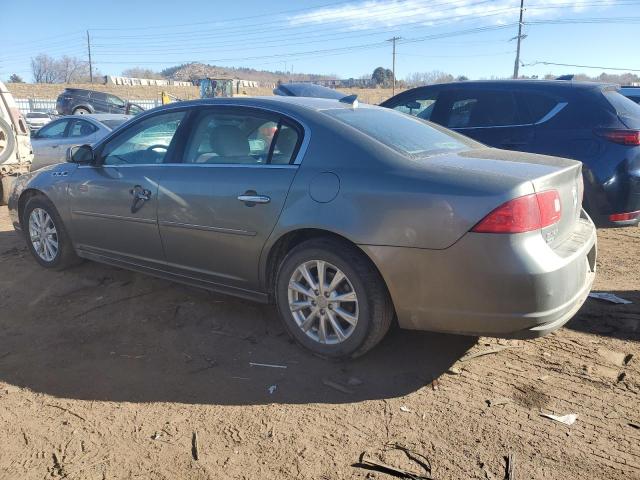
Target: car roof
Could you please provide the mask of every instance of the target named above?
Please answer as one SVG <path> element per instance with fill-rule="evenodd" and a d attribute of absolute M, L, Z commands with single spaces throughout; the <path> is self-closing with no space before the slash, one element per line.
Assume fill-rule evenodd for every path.
<path fill-rule="evenodd" d="M 445 86 L 462 87 L 468 88 L 477 87 L 481 88 L 494 86 L 509 87 L 530 87 L 556 89 L 598 89 L 618 86 L 614 84 L 598 82 L 577 81 L 569 80 L 552 80 L 530 79 L 507 79 L 505 80 L 482 80 L 464 81 L 436 84 L 415 88 L 441 87 Z"/>
<path fill-rule="evenodd" d="M 234 106 L 252 106 L 268 108 L 271 107 L 293 107 L 293 109 L 304 109 L 317 111 L 342 108 L 349 109 L 354 108 L 352 104 L 333 99 L 307 97 L 275 96 L 238 97 L 205 99 L 191 100 L 169 104 L 153 109 L 155 111 L 178 105 L 183 106 L 227 105 Z M 377 108 L 371 105 L 359 103 L 357 108 Z"/>

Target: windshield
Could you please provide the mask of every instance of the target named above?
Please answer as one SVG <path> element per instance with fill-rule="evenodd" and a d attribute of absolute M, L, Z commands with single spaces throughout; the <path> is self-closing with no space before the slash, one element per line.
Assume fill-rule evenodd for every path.
<path fill-rule="evenodd" d="M 441 130 L 420 119 L 391 110 L 379 108 L 362 108 L 350 109 L 344 108 L 323 111 L 328 115 L 355 128 L 403 154 L 414 157 L 419 157 L 458 150 L 467 149 L 477 144 L 472 141 L 466 141 L 456 134 Z"/>
<path fill-rule="evenodd" d="M 112 119 L 110 120 L 101 120 L 102 125 L 103 124 L 112 130 L 113 130 L 128 120 L 126 119 Z"/>

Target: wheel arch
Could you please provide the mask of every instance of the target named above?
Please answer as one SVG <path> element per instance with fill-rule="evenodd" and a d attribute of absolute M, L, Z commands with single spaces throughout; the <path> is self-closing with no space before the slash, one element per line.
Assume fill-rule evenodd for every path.
<path fill-rule="evenodd" d="M 275 280 L 277 273 L 278 267 L 288 252 L 300 244 L 306 241 L 316 239 L 331 239 L 348 245 L 358 250 L 362 255 L 370 264 L 378 274 L 385 288 L 389 291 L 384 276 L 372 258 L 354 242 L 345 236 L 332 231 L 319 228 L 300 228 L 285 232 L 277 238 L 269 248 L 264 260 L 261 275 L 263 285 L 270 299 L 273 300 Z"/>
<path fill-rule="evenodd" d="M 87 110 L 91 113 L 95 113 L 95 110 L 92 105 L 88 104 L 77 104 L 76 106 L 75 104 L 71 110 L 71 112 L 73 115 L 75 111 L 80 108 Z"/>
<path fill-rule="evenodd" d="M 24 210 L 29 200 L 34 197 L 39 196 L 45 198 L 50 201 L 49 197 L 45 193 L 38 189 L 34 188 L 28 188 L 23 191 L 20 195 L 18 201 L 17 209 L 18 215 L 18 221 L 24 230 L 23 219 Z"/>

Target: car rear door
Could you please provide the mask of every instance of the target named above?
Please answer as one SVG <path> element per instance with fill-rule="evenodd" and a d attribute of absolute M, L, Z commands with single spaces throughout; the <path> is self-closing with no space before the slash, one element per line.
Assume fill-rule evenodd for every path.
<path fill-rule="evenodd" d="M 512 91 L 508 90 L 499 90 L 464 88 L 458 88 L 449 90 L 444 90 L 438 100 L 436 110 L 432 116 L 432 120 L 489 146 L 502 149 L 528 151 L 535 139 L 535 126 L 529 122 L 525 112 Z"/>
<path fill-rule="evenodd" d="M 71 227 L 74 243 L 77 249 L 89 256 L 93 255 L 103 259 L 146 267 L 159 268 L 164 261 L 164 254 L 157 226 L 158 185 L 164 170 L 164 161 L 169 158 L 176 133 L 186 113 L 185 109 L 176 109 L 145 117 L 108 139 L 94 150 L 98 161 L 93 165 L 80 165 L 70 178 L 69 193 L 72 220 Z"/>
<path fill-rule="evenodd" d="M 160 232 L 169 266 L 175 273 L 209 283 L 213 285 L 231 287 L 235 293 L 259 290 L 258 265 L 263 247 L 278 219 L 298 167 L 295 160 L 303 138 L 303 129 L 295 122 L 277 113 L 249 108 L 216 106 L 195 110 L 185 131 L 189 131 L 179 163 L 167 167 L 168 173 L 162 178 L 159 191 L 158 218 Z"/>

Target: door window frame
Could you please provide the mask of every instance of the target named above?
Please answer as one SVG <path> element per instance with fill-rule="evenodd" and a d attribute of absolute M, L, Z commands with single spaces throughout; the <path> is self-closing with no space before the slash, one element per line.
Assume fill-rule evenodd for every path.
<path fill-rule="evenodd" d="M 181 105 L 174 107 L 170 107 L 151 113 L 144 113 L 138 114 L 125 130 L 118 129 L 109 134 L 100 141 L 94 150 L 94 162 L 90 165 L 80 165 L 79 168 L 118 168 L 175 166 L 184 167 L 209 168 L 229 167 L 234 168 L 298 168 L 304 158 L 311 139 L 311 131 L 307 123 L 298 117 L 276 108 L 269 108 L 223 102 L 204 105 Z M 253 110 L 259 113 L 275 114 L 278 118 L 284 119 L 289 126 L 296 128 L 299 136 L 295 151 L 292 156 L 293 160 L 288 164 L 199 164 L 182 162 L 185 147 L 193 121 L 203 108 L 212 109 L 241 110 Z M 184 110 L 185 116 L 178 127 L 162 163 L 111 165 L 104 165 L 102 161 L 102 154 L 104 147 L 114 139 L 139 123 L 153 117 Z M 180 161 L 172 161 L 176 158 Z"/>

